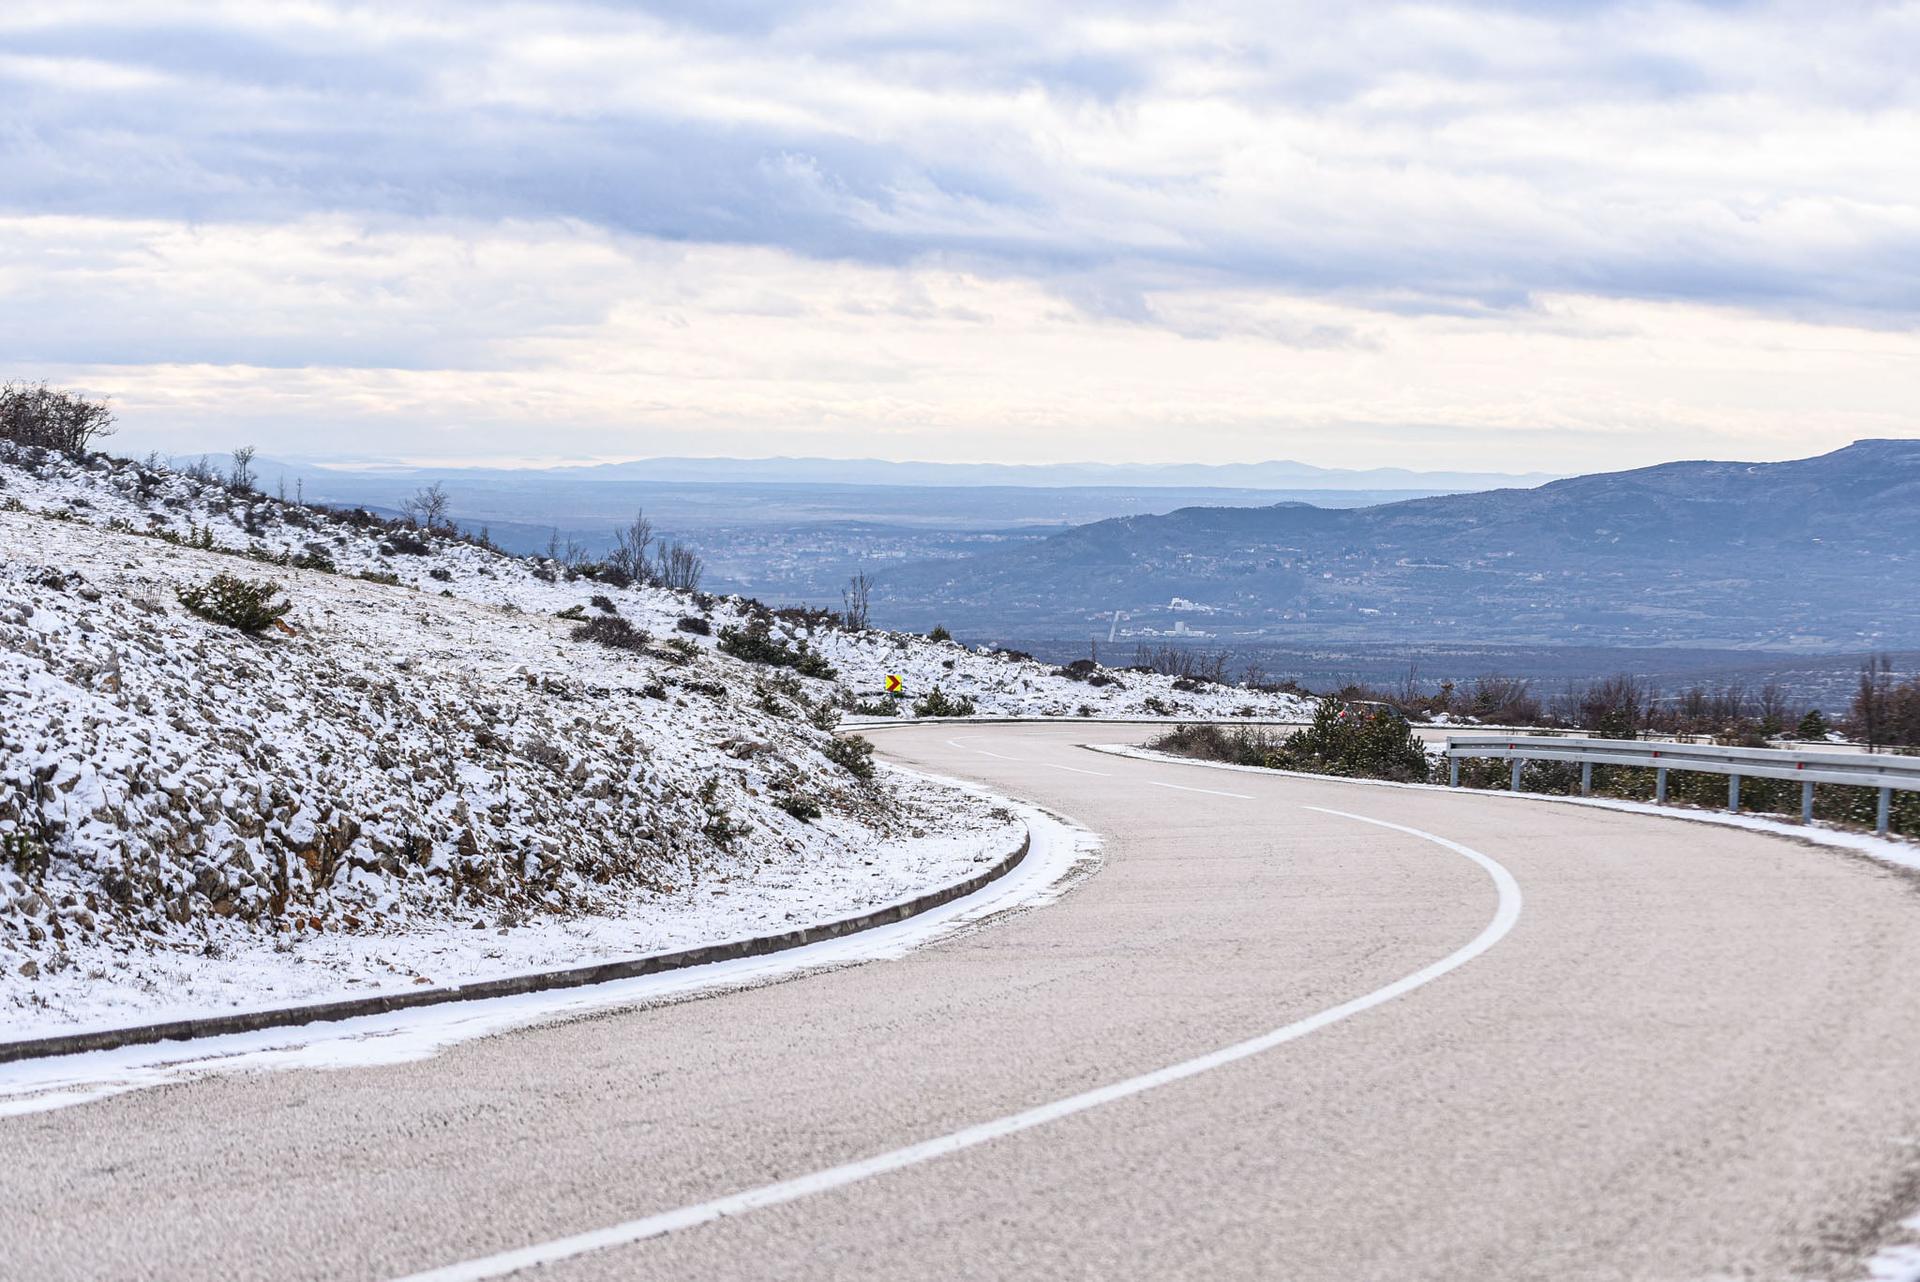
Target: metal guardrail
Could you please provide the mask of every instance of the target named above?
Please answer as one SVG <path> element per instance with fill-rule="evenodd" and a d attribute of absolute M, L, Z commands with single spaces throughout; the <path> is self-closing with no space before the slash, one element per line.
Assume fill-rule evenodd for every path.
<path fill-rule="evenodd" d="M 1745 777 L 1793 780 L 1802 783 L 1801 821 L 1812 822 L 1813 785 L 1822 783 L 1875 788 L 1879 791 L 1876 830 L 1884 835 L 1889 826 L 1892 790 L 1920 791 L 1920 757 L 1892 755 L 1758 749 L 1682 743 L 1603 739 L 1473 735 L 1447 737 L 1445 754 L 1450 760 L 1451 785 L 1459 787 L 1460 761 L 1471 757 L 1512 760 L 1511 789 L 1519 792 L 1522 766 L 1530 759 L 1582 764 L 1581 795 L 1591 795 L 1592 766 L 1599 764 L 1650 768 L 1656 772 L 1655 801 L 1665 802 L 1670 769 L 1726 775 L 1729 780 L 1728 810 L 1740 809 L 1740 780 Z"/>

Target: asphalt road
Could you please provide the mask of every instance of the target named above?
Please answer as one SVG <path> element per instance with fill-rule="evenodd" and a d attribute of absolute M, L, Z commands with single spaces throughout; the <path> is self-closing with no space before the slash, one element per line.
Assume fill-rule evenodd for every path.
<path fill-rule="evenodd" d="M 568 1238 L 937 1140 L 1309 1021 L 1276 1045 L 967 1146 L 711 1223 L 549 1262 L 538 1278 L 948 1278 L 1653 1279 L 1854 1277 L 1888 1225 L 1920 1207 L 1920 904 L 1913 880 L 1861 859 L 1748 832 L 1562 805 L 1233 773 L 1093 755 L 1074 746 L 1087 727 L 967 726 L 878 731 L 884 755 L 1052 806 L 1107 836 L 1105 868 L 1062 900 L 908 956 L 702 1000 L 563 1023 L 466 1044 L 408 1065 L 218 1077 L 0 1121 L 0 1276 L 18 1278 L 396 1277 Z M 1346 1019 L 1310 1022 L 1361 998 Z"/>

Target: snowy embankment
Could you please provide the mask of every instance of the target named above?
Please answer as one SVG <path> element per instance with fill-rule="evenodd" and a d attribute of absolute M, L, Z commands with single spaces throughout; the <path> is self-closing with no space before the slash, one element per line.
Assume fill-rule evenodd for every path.
<path fill-rule="evenodd" d="M 651 589 L 615 591 L 439 536 L 408 554 L 390 532 L 123 461 L 82 464 L 0 448 L 0 1017 L 7 1037 L 436 983 L 669 949 L 842 917 L 966 877 L 1019 841 L 1020 824 L 989 802 L 926 782 L 880 774 L 828 734 L 842 687 L 716 653 L 711 640 L 670 630 L 684 616 L 725 625 L 729 604 Z M 220 573 L 276 580 L 290 606 L 283 628 L 252 636 L 189 614 L 177 594 Z M 621 648 L 576 639 L 561 610 L 633 624 Z"/>

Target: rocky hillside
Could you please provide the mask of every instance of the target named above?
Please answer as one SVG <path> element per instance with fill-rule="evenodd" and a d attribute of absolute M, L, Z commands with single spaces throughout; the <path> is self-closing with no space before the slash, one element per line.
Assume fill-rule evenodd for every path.
<path fill-rule="evenodd" d="M 1164 677 L 1094 685 L 1039 665 L 887 633 L 848 633 L 739 602 L 643 587 L 612 588 L 568 567 L 507 556 L 448 536 L 291 504 L 143 464 L 97 457 L 87 462 L 0 446 L 0 975 L 40 980 L 108 958 L 243 949 L 262 939 L 343 932 L 376 937 L 448 926 L 617 916 L 706 887 L 786 885 L 798 910 L 812 902 L 806 883 L 860 869 L 850 902 L 885 901 L 944 877 L 925 854 L 944 834 L 973 833 L 1004 844 L 1006 824 L 961 795 L 875 771 L 864 752 L 827 732 L 849 707 L 895 708 L 877 694 L 888 671 L 907 677 L 910 705 L 940 686 L 948 709 L 970 698 L 982 712 L 1070 712 L 1082 705 L 1125 709 L 1142 701 L 1246 703 L 1244 692 L 1176 691 Z M 265 601 L 285 612 L 254 633 L 201 617 L 196 591 L 223 575 L 278 585 Z M 41 989 L 0 984 L 0 996 L 31 1003 Z"/>

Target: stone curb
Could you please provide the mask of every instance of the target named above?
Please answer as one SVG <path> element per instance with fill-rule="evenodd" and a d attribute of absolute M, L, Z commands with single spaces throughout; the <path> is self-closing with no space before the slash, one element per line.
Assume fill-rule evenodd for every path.
<path fill-rule="evenodd" d="M 1015 869 L 1031 850 L 1030 832 L 1015 849 L 981 872 L 913 898 L 847 918 L 772 935 L 724 942 L 679 951 L 558 970 L 530 973 L 443 987 L 416 989 L 338 1001 L 202 1017 L 0 1043 L 0 1063 L 73 1054 L 167 1041 L 183 1041 L 318 1022 L 329 1022 L 451 1002 L 479 1000 L 583 986 L 775 953 L 909 919 L 976 891 Z"/>

